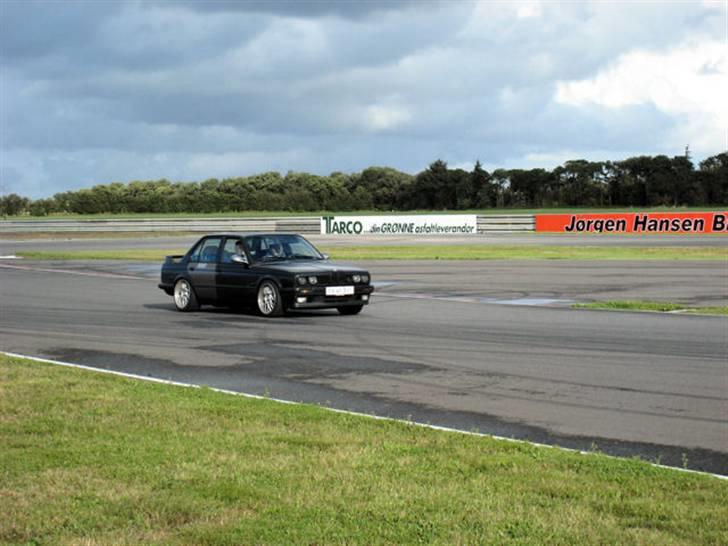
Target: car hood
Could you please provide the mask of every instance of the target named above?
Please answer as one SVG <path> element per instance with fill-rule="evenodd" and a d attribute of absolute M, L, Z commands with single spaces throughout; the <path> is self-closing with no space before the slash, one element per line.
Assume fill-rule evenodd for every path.
<path fill-rule="evenodd" d="M 363 273 L 367 271 L 363 269 L 346 264 L 337 263 L 332 261 L 288 260 L 286 261 L 258 263 L 254 264 L 254 267 L 258 268 L 271 270 L 279 272 L 287 272 L 293 274 L 315 274 L 330 273 L 336 271 L 342 272 Z"/>

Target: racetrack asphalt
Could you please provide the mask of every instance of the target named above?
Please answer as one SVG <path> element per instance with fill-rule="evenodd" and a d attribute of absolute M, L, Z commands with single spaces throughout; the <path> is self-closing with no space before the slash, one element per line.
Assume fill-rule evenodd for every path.
<path fill-rule="evenodd" d="M 717 305 L 728 301 L 728 264 L 722 261 L 670 262 L 545 262 L 501 261 L 473 262 L 366 262 L 378 284 L 372 304 L 358 316 L 344 317 L 333 311 L 302 313 L 266 320 L 251 313 L 212 308 L 189 314 L 177 313 L 170 298 L 156 287 L 159 265 L 103 262 L 0 261 L 0 346 L 2 350 L 185 382 L 488 433 L 587 450 L 594 449 L 621 456 L 639 456 L 666 464 L 728 474 L 728 318 L 720 317 L 580 310 L 570 309 L 570 301 L 635 298 Z"/>

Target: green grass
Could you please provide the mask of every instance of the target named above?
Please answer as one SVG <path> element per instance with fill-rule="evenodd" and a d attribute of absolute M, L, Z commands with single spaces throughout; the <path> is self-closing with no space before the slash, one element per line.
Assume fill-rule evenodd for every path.
<path fill-rule="evenodd" d="M 598 454 L 587 455 L 328 412 L 320 408 L 246 399 L 203 389 L 183 389 L 0 356 L 0 543 L 31 544 L 416 544 L 724 544 L 728 542 L 728 482 L 711 477 L 658 468 L 636 459 L 617 459 Z"/>
<path fill-rule="evenodd" d="M 360 259 L 373 260 L 404 259 L 411 260 L 493 260 L 497 259 L 552 260 L 651 260 L 728 259 L 728 248 L 712 247 L 597 247 L 573 246 L 507 246 L 495 245 L 436 245 L 331 247 L 328 251 L 334 258 L 352 260 Z"/>
<path fill-rule="evenodd" d="M 395 211 L 365 210 L 343 212 L 327 211 L 294 212 L 288 211 L 252 211 L 209 213 L 131 213 L 109 214 L 54 214 L 47 216 L 25 216 L 0 218 L 14 221 L 23 220 L 89 220 L 124 219 L 209 218 L 261 217 L 272 216 L 327 216 L 331 215 L 348 216 L 371 215 L 405 215 L 428 214 L 465 214 L 498 215 L 537 214 L 620 212 L 655 212 L 659 211 L 674 212 L 717 211 L 726 210 L 725 206 L 713 207 L 652 207 L 642 208 L 626 207 L 576 208 L 572 207 L 556 208 L 526 208 L 447 210 L 440 211 L 434 210 Z"/>
<path fill-rule="evenodd" d="M 59 240 L 82 239 L 132 239 L 166 237 L 189 237 L 194 236 L 199 237 L 203 235 L 199 232 L 171 231 L 150 231 L 134 232 L 112 231 L 25 231 L 23 232 L 0 232 L 0 241 L 5 240 L 35 240 L 44 239 Z"/>
<path fill-rule="evenodd" d="M 333 259 L 344 260 L 496 260 L 501 259 L 544 260 L 728 260 L 728 248 L 716 247 L 590 247 L 560 246 L 442 245 L 407 245 L 396 246 L 374 245 L 322 247 L 322 251 L 328 253 Z M 151 249 L 67 251 L 63 250 L 22 251 L 17 254 L 25 258 L 43 260 L 127 260 L 162 261 L 166 255 L 183 254 L 187 249 L 178 248 L 165 250 Z"/>
<path fill-rule="evenodd" d="M 20 251 L 15 254 L 24 258 L 42 260 L 113 260 L 136 261 L 147 261 L 162 262 L 167 255 L 177 255 L 184 254 L 188 249 L 184 248 L 161 250 L 155 249 L 137 248 L 139 249 L 117 250 L 92 250 L 70 251 L 61 250 L 57 251 Z"/>
<path fill-rule="evenodd" d="M 574 304 L 572 308 L 589 309 L 601 309 L 614 310 L 637 311 L 666 312 L 673 312 L 677 311 L 694 314 L 728 315 L 728 306 L 698 307 L 693 307 L 675 303 L 665 302 L 643 301 L 619 300 L 596 302 L 581 304 Z"/>

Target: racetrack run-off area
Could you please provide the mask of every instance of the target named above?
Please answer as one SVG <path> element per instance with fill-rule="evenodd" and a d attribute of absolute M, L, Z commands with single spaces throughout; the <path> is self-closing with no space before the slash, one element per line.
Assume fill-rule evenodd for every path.
<path fill-rule="evenodd" d="M 331 312 L 296 313 L 277 320 L 264 320 L 248 312 L 209 308 L 193 314 L 176 313 L 170 298 L 156 288 L 159 265 L 145 263 L 13 260 L 2 262 L 0 290 L 3 350 L 192 383 L 375 414 L 625 456 L 638 455 L 652 461 L 727 474 L 728 432 L 725 419 L 726 317 L 645 314 L 571 309 L 573 303 L 601 300 L 665 300 L 694 305 L 725 305 L 728 300 L 725 260 L 624 262 L 620 261 L 414 261 L 356 262 L 370 270 L 377 285 L 372 304 L 357 317 L 343 317 Z M 53 247 L 89 248 L 130 243 L 99 241 L 53 242 Z M 43 243 L 32 242 L 2 244 L 2 256 Z M 722 237 L 692 239 L 698 244 L 726 245 Z M 168 248 L 170 240 L 156 241 L 160 248 Z M 143 239 L 148 249 L 155 241 Z"/>

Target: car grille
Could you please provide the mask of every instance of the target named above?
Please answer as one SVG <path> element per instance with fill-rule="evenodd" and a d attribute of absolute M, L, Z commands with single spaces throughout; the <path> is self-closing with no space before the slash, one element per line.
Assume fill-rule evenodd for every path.
<path fill-rule="evenodd" d="M 332 273 L 316 275 L 320 284 L 328 285 L 332 285 L 353 284 L 353 280 L 352 277 L 354 273 L 338 271 Z"/>

